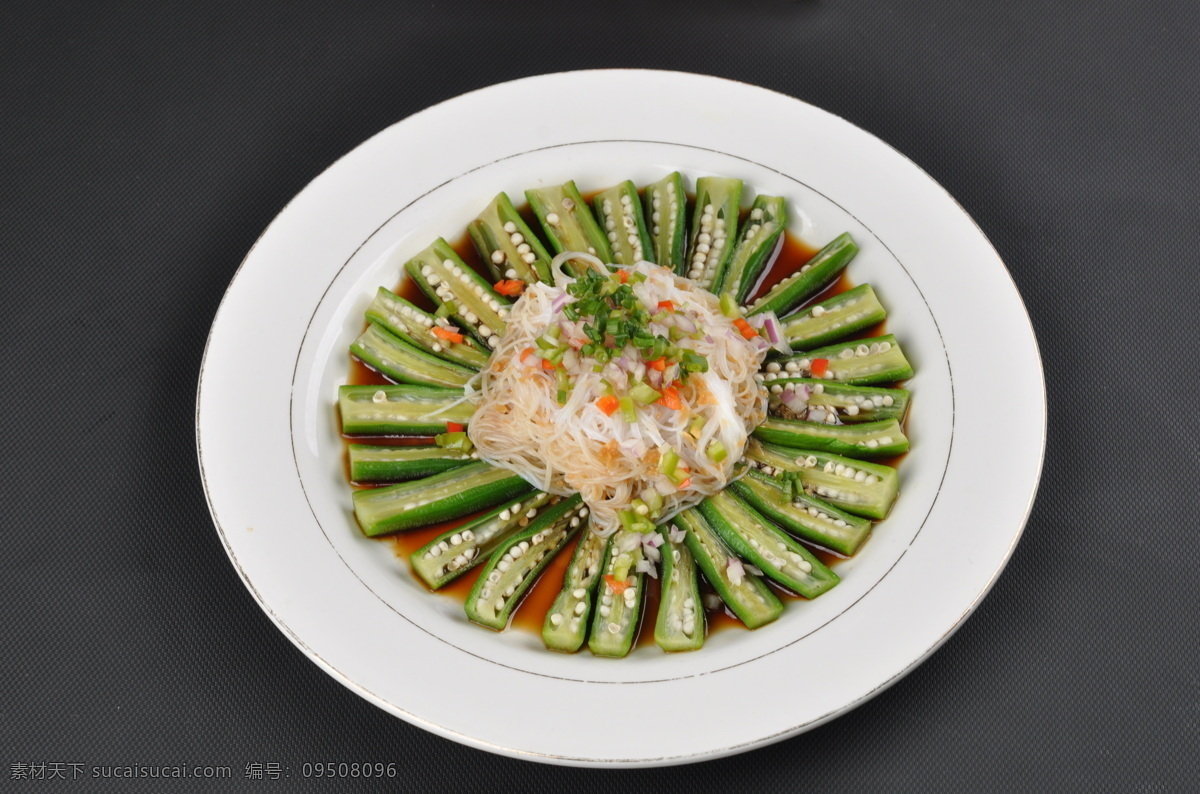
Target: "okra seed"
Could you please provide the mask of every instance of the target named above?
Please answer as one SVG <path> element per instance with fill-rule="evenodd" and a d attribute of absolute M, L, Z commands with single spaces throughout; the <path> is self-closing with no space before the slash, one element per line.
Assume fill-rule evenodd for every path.
<path fill-rule="evenodd" d="M 608 631 L 612 634 L 618 634 L 620 630 L 619 624 L 615 623 L 608 623 Z"/>
<path fill-rule="evenodd" d="M 377 390 L 372 397 L 372 401 L 378 404 L 383 403 L 387 401 L 387 397 L 386 393 L 382 390 Z"/>
<path fill-rule="evenodd" d="M 586 610 L 586 605 L 582 602 L 580 602 L 575 605 L 574 612 L 577 615 L 582 615 Z"/>
<path fill-rule="evenodd" d="M 602 605 L 599 609 L 600 617 L 608 617 L 611 612 L 611 607 L 606 605 Z"/>
<path fill-rule="evenodd" d="M 550 621 L 551 625 L 556 627 L 560 625 L 563 619 L 560 614 L 555 613 L 550 616 Z"/>
<path fill-rule="evenodd" d="M 814 306 L 811 313 L 813 317 L 820 317 L 826 313 L 825 308 L 818 305 Z"/>
<path fill-rule="evenodd" d="M 459 545 L 464 541 L 460 533 L 456 533 L 452 535 L 450 541 L 451 545 Z"/>
<path fill-rule="evenodd" d="M 500 337 L 498 335 L 494 335 L 488 338 L 488 342 L 489 346 L 493 348 L 497 347 L 500 341 Z"/>
<path fill-rule="evenodd" d="M 499 514 L 499 518 L 504 521 L 511 519 L 511 514 L 509 510 L 504 510 Z"/>
<path fill-rule="evenodd" d="M 497 564 L 497 569 L 502 572 L 506 572 L 512 566 L 508 559 L 501 559 Z"/>
<path fill-rule="evenodd" d="M 879 441 L 875 439 L 871 439 L 866 442 L 866 447 L 873 449 L 879 447 Z"/>
<path fill-rule="evenodd" d="M 505 223 L 503 228 L 507 232 L 511 234 L 516 232 L 518 228 L 514 222 L 510 221 Z"/>
<path fill-rule="evenodd" d="M 515 269 L 510 268 L 505 272 L 505 276 L 510 279 L 515 279 L 518 275 Z"/>
<path fill-rule="evenodd" d="M 561 221 L 557 213 L 551 212 L 547 214 L 546 219 L 547 222 L 552 225 L 556 225 Z"/>

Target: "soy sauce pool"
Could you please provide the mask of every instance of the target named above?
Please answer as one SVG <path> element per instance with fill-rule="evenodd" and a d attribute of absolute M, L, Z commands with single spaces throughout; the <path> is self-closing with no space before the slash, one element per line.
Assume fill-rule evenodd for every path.
<path fill-rule="evenodd" d="M 546 613 L 561 589 L 565 573 L 578 540 L 577 534 L 565 545 L 530 588 L 514 612 L 509 627 L 540 634 Z M 749 298 L 750 303 L 760 297 L 778 283 L 803 267 L 819 250 L 786 231 L 775 259 L 765 271 Z M 412 554 L 443 533 L 471 521 L 480 513 L 422 528 L 399 533 L 378 539 L 392 545 L 395 554 L 407 565 Z M 659 582 L 646 575 L 641 620 L 634 647 L 653 645 L 659 593 Z M 353 443 L 388 445 L 433 444 L 432 436 L 410 437 L 388 436 L 343 436 L 345 446 L 343 458 L 346 477 L 349 483 L 348 444 Z M 483 564 L 432 593 L 465 604 Z M 747 629 L 724 605 L 705 606 L 707 633 L 732 629 Z M 387 385 L 394 381 L 352 357 L 347 383 L 358 385 Z M 431 313 L 437 307 L 410 278 L 405 277 L 393 289 L 396 295 Z M 450 244 L 468 266 L 488 278 L 486 270 L 469 237 L 464 234 Z M 806 303 L 826 300 L 856 286 L 843 271 L 840 277 Z M 845 558 L 829 550 L 804 543 L 826 566 L 834 567 Z M 783 601 L 801 601 L 808 600 L 764 577 L 765 581 Z M 859 333 L 863 337 L 886 334 L 885 322 Z M 527 207 L 522 207 L 521 212 L 532 229 L 540 228 Z M 711 586 L 700 574 L 701 594 L 716 595 Z M 898 460 L 882 461 L 894 466 Z M 352 484 L 357 488 L 376 486 Z"/>

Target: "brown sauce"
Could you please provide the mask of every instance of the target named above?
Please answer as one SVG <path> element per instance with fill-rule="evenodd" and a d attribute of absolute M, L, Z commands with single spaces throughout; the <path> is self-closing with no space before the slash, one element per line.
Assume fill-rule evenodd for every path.
<path fill-rule="evenodd" d="M 577 536 L 569 541 L 530 588 L 514 612 L 510 626 L 540 634 L 545 615 L 560 591 L 565 573 L 578 540 Z M 786 231 L 778 253 L 750 295 L 751 302 L 806 264 L 819 251 Z M 385 537 L 379 540 L 392 544 L 395 554 L 407 564 L 410 555 L 443 533 L 472 520 L 474 515 Z M 660 593 L 659 581 L 646 575 L 644 582 L 642 617 L 634 647 L 654 645 L 654 632 Z M 723 604 L 714 609 L 705 608 L 707 633 L 735 628 L 745 630 L 744 624 Z M 483 564 L 433 593 L 464 604 Z M 394 381 L 351 356 L 348 384 L 385 385 Z M 433 437 L 343 436 L 346 444 L 413 445 L 433 443 Z M 392 289 L 398 296 L 431 313 L 436 307 L 411 279 L 406 277 Z M 467 265 L 489 278 L 469 235 L 465 234 L 449 243 Z M 856 286 L 844 270 L 839 278 L 806 303 L 825 301 Z M 826 549 L 805 542 L 806 547 L 825 565 L 833 567 L 846 558 Z M 784 601 L 808 600 L 764 577 L 774 592 Z M 518 209 L 528 225 L 536 231 L 540 226 L 527 204 Z M 859 333 L 863 337 L 881 336 L 887 333 L 885 321 Z M 700 586 L 702 595 L 716 593 L 701 573 Z M 875 461 L 895 467 L 905 456 Z M 348 449 L 343 455 L 346 478 L 350 482 Z"/>

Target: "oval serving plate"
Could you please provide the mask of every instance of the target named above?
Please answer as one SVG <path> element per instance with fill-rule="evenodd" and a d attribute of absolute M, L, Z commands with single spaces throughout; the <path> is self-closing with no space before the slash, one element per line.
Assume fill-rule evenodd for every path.
<path fill-rule="evenodd" d="M 1045 440 L 1045 392 L 1036 341 L 1020 297 L 995 250 L 955 201 L 919 168 L 885 144 L 849 123 L 795 99 L 744 84 L 682 73 L 617 70 L 554 74 L 502 84 L 455 98 L 395 124 L 346 155 L 306 187 L 268 227 L 239 268 L 214 320 L 201 370 L 197 401 L 197 447 L 212 517 L 232 562 L 258 603 L 295 644 L 345 686 L 397 716 L 449 738 L 490 751 L 552 763 L 604 766 L 677 764 L 734 753 L 800 733 L 855 707 L 900 678 L 945 641 L 989 591 L 1021 535 L 1039 480 Z M 908 429 L 913 447 L 901 468 L 902 496 L 858 556 L 837 566 L 843 583 L 816 601 L 789 603 L 782 619 L 757 631 L 717 631 L 700 652 L 670 655 L 642 646 L 622 661 L 548 653 L 537 635 L 515 629 L 498 635 L 467 622 L 459 601 L 426 592 L 388 544 L 365 539 L 353 521 L 334 404 L 348 373 L 347 350 L 377 285 L 396 285 L 404 261 L 436 237 L 457 235 L 496 193 L 575 179 L 585 191 L 630 178 L 643 185 L 674 170 L 693 180 L 705 174 L 737 175 L 754 191 L 788 197 L 794 214 L 790 231 L 816 247 L 848 229 L 863 248 L 849 270 L 854 283 L 872 282 L 889 309 L 888 330 L 901 340 L 917 371 Z M 479 122 L 556 95 L 619 97 L 621 114 L 567 106 L 525 128 Z M 640 714 L 670 715 L 669 730 L 613 731 L 593 715 L 610 710 L 621 697 Z M 748 129 L 745 118 L 771 120 Z"/>

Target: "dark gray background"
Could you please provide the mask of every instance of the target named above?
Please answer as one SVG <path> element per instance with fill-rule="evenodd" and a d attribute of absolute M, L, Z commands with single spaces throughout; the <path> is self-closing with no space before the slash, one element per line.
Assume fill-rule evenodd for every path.
<path fill-rule="evenodd" d="M 1200 707 L 1197 606 L 1196 221 L 1200 4 L 1188 2 L 689 2 L 649 4 L 501 3 L 3 3 L 0 7 L 0 508 L 0 789 L 48 788 L 9 780 L 13 763 L 231 764 L 236 786 L 296 790 L 303 762 L 397 762 L 407 790 L 865 790 L 1061 789 L 1178 790 L 1197 784 Z M 255 238 L 293 195 L 335 159 L 383 127 L 436 102 L 498 81 L 545 72 L 612 65 L 704 72 L 763 85 L 824 107 L 888 141 L 938 179 L 980 224 L 1007 263 L 1029 307 L 1043 351 L 1051 414 L 1045 478 L 1024 538 L 992 594 L 960 632 L 906 680 L 856 711 L 801 737 L 727 760 L 657 771 L 572 771 L 496 757 L 433 737 L 360 700 L 305 659 L 260 612 L 228 563 L 209 518 L 197 475 L 193 430 L 195 382 L 208 327 L 226 285 Z M 241 776 L 248 762 L 285 764 L 289 782 L 248 784 Z M 669 715 L 646 715 L 644 730 L 669 730 Z M 100 787 L 159 790 L 158 782 Z M 797 671 L 795 687 L 821 686 Z M 328 789 L 369 788 L 347 780 Z"/>

